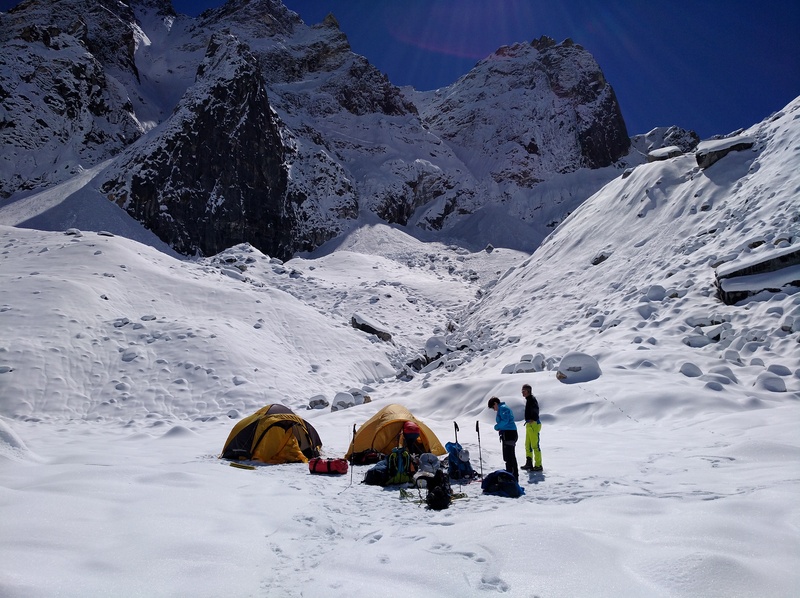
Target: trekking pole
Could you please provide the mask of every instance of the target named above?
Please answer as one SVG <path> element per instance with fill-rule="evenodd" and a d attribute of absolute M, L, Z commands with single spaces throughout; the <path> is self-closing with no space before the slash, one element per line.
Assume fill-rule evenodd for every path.
<path fill-rule="evenodd" d="M 454 424 L 455 436 L 455 444 L 458 445 L 458 438 L 457 436 L 459 429 L 457 422 L 454 421 L 453 424 Z M 462 489 L 461 486 L 461 477 L 458 478 L 459 487 L 459 491 L 460 493 Z M 455 470 L 460 472 L 461 468 L 459 466 L 459 468 Z M 460 455 L 455 456 L 460 459 Z"/>
<path fill-rule="evenodd" d="M 482 456 L 481 445 L 480 436 L 479 421 L 476 421 L 476 430 L 478 439 L 479 451 L 480 469 L 480 473 L 481 479 L 483 479 L 482 462 Z"/>
<path fill-rule="evenodd" d="M 353 485 L 353 470 L 354 454 L 356 429 L 356 425 L 354 422 L 353 427 L 353 437 L 351 442 L 350 451 L 350 457 L 349 464 L 351 473 L 351 477 L 350 484 L 342 490 L 339 494 L 340 494 Z"/>
<path fill-rule="evenodd" d="M 356 425 L 354 422 L 353 429 L 351 445 L 350 456 L 350 461 L 351 477 L 350 486 L 353 482 L 353 467 L 355 447 Z"/>

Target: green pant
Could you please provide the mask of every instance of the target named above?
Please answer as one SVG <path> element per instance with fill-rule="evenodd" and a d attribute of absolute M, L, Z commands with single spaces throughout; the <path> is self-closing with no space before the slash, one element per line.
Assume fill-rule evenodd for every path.
<path fill-rule="evenodd" d="M 542 465 L 542 460 L 540 448 L 540 439 L 541 423 L 533 421 L 525 423 L 526 434 L 525 445 L 525 450 L 526 458 L 534 458 L 534 466 L 541 467 Z"/>

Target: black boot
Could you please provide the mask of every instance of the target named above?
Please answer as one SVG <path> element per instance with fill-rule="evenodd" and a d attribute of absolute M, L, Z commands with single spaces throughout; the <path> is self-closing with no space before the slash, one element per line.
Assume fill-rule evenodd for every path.
<path fill-rule="evenodd" d="M 532 458 L 526 458 L 525 464 L 520 468 L 523 470 L 529 471 L 533 469 L 533 467 Z"/>

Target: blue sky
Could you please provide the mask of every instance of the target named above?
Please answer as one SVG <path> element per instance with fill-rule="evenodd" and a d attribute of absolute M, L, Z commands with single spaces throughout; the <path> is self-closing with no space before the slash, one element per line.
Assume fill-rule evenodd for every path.
<path fill-rule="evenodd" d="M 547 35 L 559 41 L 569 37 L 591 52 L 617 93 L 630 134 L 644 133 L 656 126 L 678 125 L 698 132 L 702 138 L 750 126 L 778 110 L 800 94 L 800 3 L 775 0 L 673 0 L 669 1 L 575 0 L 312 0 L 284 0 L 308 25 L 321 21 L 330 11 L 336 16 L 354 51 L 366 57 L 397 85 L 411 85 L 420 91 L 449 85 L 498 47 Z M 195 16 L 206 8 L 222 5 L 222 0 L 173 0 L 176 11 Z M 13 0 L 0 0 L 0 10 L 17 3 Z"/>

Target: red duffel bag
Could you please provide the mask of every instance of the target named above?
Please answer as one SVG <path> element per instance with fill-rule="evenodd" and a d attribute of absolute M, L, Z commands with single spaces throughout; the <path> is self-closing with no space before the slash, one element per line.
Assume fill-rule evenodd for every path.
<path fill-rule="evenodd" d="M 324 459 L 317 457 L 309 460 L 309 469 L 310 473 L 321 474 L 345 474 L 348 470 L 348 462 L 344 459 Z"/>

